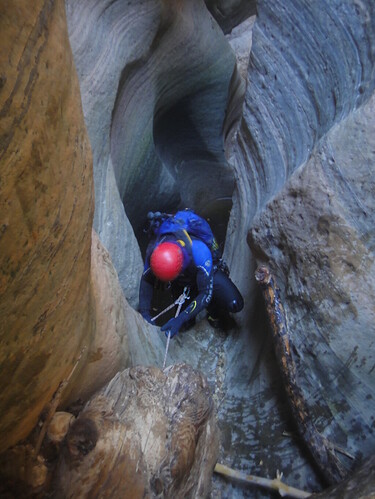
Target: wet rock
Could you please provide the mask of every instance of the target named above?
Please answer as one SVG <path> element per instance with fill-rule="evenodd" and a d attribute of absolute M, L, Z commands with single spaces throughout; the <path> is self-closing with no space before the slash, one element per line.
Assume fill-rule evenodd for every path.
<path fill-rule="evenodd" d="M 374 481 L 375 473 L 375 458 L 371 457 L 356 471 L 350 479 L 344 481 L 340 484 L 336 486 L 326 490 L 322 493 L 311 496 L 315 499 L 351 499 L 354 497 L 370 498 L 375 496 L 375 485 Z"/>
<path fill-rule="evenodd" d="M 236 135 L 228 137 L 226 154 L 236 173 L 237 181 L 224 255 L 231 269 L 231 276 L 245 296 L 245 310 L 241 313 L 242 327 L 240 335 L 227 345 L 227 397 L 220 408 L 219 415 L 223 433 L 223 453 L 230 461 L 235 455 L 243 470 L 248 470 L 245 447 L 253 458 L 249 468 L 256 474 L 273 475 L 282 462 L 284 474 L 296 487 L 318 490 L 320 486 L 293 438 L 288 443 L 280 436 L 290 424 L 284 404 L 279 395 L 284 389 L 279 383 L 269 335 L 264 327 L 266 320 L 253 278 L 255 267 L 254 255 L 260 259 L 276 258 L 283 270 L 275 276 L 293 275 L 296 261 L 282 257 L 289 244 L 279 238 L 272 239 L 274 223 L 278 224 L 278 207 L 284 212 L 285 231 L 297 224 L 293 234 L 297 247 L 299 238 L 305 241 L 304 250 L 309 251 L 318 246 L 318 242 L 291 208 L 289 221 L 281 200 L 266 217 L 269 227 L 264 227 L 258 218 L 256 223 L 261 235 L 259 243 L 249 248 L 247 237 L 255 216 L 260 215 L 265 205 L 282 190 L 289 176 L 308 160 L 316 144 L 332 128 L 369 99 L 374 90 L 374 6 L 372 2 L 355 3 L 343 1 L 329 3 L 319 2 L 278 2 L 274 3 L 258 2 L 253 34 L 242 120 Z M 360 142 L 365 159 L 357 184 L 356 176 L 357 138 L 352 129 L 336 150 L 336 155 L 343 146 L 341 157 L 354 158 L 346 167 L 347 182 L 328 182 L 328 189 L 335 198 L 343 189 L 357 197 L 359 186 L 367 188 L 361 177 L 372 162 L 367 160 L 373 143 Z M 318 398 L 323 383 L 325 393 L 332 377 L 327 375 L 327 363 L 334 362 L 328 372 L 338 372 L 340 363 L 358 363 L 343 344 L 344 358 L 329 354 L 330 359 L 318 373 L 313 348 L 308 355 L 312 362 L 304 367 L 304 376 L 312 377 L 308 394 L 314 393 L 314 401 Z M 369 324 L 369 309 L 355 319 L 355 312 L 346 287 L 341 286 L 333 306 L 339 323 L 344 312 L 348 323 L 359 321 L 355 329 L 361 337 L 360 325 Z M 360 450 L 357 434 L 357 415 L 354 400 L 349 404 L 354 408 L 352 421 L 345 410 L 345 403 L 337 405 L 338 391 L 332 409 L 336 417 L 346 420 L 344 434 L 352 434 L 348 439 L 350 448 Z M 373 233 L 373 222 L 367 211 L 367 230 L 363 214 L 358 217 L 362 227 L 357 235 L 350 221 L 344 236 L 364 239 L 362 235 Z M 348 393 L 361 393 L 362 406 L 368 393 L 368 380 L 363 394 L 356 374 L 344 386 Z M 346 198 L 336 213 L 338 225 L 352 208 L 357 217 L 359 210 L 354 200 L 347 204 Z M 301 313 L 298 325 L 308 343 L 316 325 L 306 321 Z M 314 288 L 303 286 L 307 303 L 314 303 L 317 289 L 320 295 L 325 291 L 316 279 Z M 319 196 L 318 181 L 311 181 L 303 191 L 309 201 Z M 323 424 L 330 415 L 323 402 L 321 409 L 315 404 L 317 419 Z M 296 207 L 301 216 L 306 216 L 302 193 L 296 194 Z M 300 283 L 303 277 L 312 285 L 310 266 L 306 263 L 304 270 L 307 274 L 298 273 Z M 359 424 L 359 435 L 363 435 L 370 422 L 367 415 Z M 326 303 L 324 319 L 335 320 L 330 303 Z M 336 432 L 334 438 L 346 445 L 347 436 Z M 324 267 L 326 261 L 317 258 L 313 268 Z M 359 196 L 360 202 L 371 203 L 373 196 Z M 353 258 L 347 243 L 346 254 L 349 263 Z M 362 128 L 368 128 L 369 113 L 362 123 Z M 354 274 L 361 257 L 354 257 L 357 262 L 349 276 Z M 310 166 L 310 179 L 319 174 Z M 364 294 L 363 285 L 358 278 L 356 284 Z M 372 431 L 371 427 L 366 445 L 370 446 Z M 330 168 L 324 166 L 324 176 L 328 176 Z M 371 258 L 369 253 L 366 259 L 369 270 Z M 371 288 L 365 303 L 370 304 Z M 331 289 L 326 292 L 333 296 L 337 290 Z M 257 440 L 251 440 L 250 434 L 257 434 Z M 333 169 L 337 181 L 341 174 Z M 304 257 L 300 252 L 297 266 Z M 369 366 L 366 377 L 373 375 Z M 352 467 L 351 462 L 344 457 L 345 463 Z M 318 255 L 324 256 L 324 245 Z M 339 329 L 334 325 L 338 341 Z M 337 309 L 337 299 L 343 309 Z M 283 232 L 281 225 L 276 232 Z M 267 241 L 267 229 L 271 237 Z M 248 432 L 243 431 L 244 422 Z M 363 345 L 368 345 L 368 336 Z"/>
<path fill-rule="evenodd" d="M 375 97 L 333 129 L 314 150 L 310 160 L 294 173 L 283 189 L 254 221 L 250 237 L 251 248 L 259 260 L 267 262 L 282 284 L 290 331 L 297 356 L 299 378 L 312 411 L 317 415 L 321 431 L 360 459 L 370 456 L 374 449 L 375 374 L 374 370 L 373 335 L 375 291 L 373 276 L 375 272 L 373 231 L 374 223 L 373 197 L 368 194 L 374 190 L 374 177 L 371 165 L 375 164 Z"/>

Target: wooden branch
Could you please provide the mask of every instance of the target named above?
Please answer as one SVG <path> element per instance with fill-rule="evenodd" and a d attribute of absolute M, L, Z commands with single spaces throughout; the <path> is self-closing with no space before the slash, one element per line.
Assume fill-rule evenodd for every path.
<path fill-rule="evenodd" d="M 296 369 L 291 349 L 288 327 L 283 306 L 281 302 L 279 290 L 272 275 L 267 267 L 263 266 L 256 270 L 255 277 L 262 290 L 273 337 L 275 351 L 288 399 L 298 431 L 319 469 L 329 484 L 335 484 L 343 480 L 348 474 L 337 457 L 333 450 L 334 446 L 323 436 L 318 432 L 311 418 L 308 407 L 296 379 Z"/>
<path fill-rule="evenodd" d="M 280 496 L 285 497 L 291 497 L 297 499 L 303 499 L 311 496 L 311 494 L 309 493 L 287 485 L 281 481 L 282 474 L 277 473 L 277 477 L 274 479 L 269 479 L 252 475 L 248 475 L 242 472 L 233 469 L 221 464 L 217 463 L 214 469 L 215 472 L 224 476 L 235 479 L 248 484 L 279 492 Z"/>
<path fill-rule="evenodd" d="M 331 442 L 328 442 L 329 447 L 334 451 L 340 453 L 344 455 L 348 458 L 352 460 L 355 460 L 355 456 L 351 454 L 347 451 L 341 447 Z M 302 440 L 299 435 L 294 434 L 293 432 L 283 431 L 282 435 L 287 437 L 294 438 L 299 438 L 302 442 Z"/>

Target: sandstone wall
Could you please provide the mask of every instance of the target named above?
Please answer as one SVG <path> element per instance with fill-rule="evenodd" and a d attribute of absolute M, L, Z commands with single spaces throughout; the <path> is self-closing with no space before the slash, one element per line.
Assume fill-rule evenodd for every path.
<path fill-rule="evenodd" d="M 0 288 L 0 385 L 0 452 L 27 436 L 35 425 L 60 384 L 74 372 L 60 400 L 61 405 L 72 397 L 89 395 L 129 362 L 129 354 L 124 324 L 122 291 L 116 287 L 117 276 L 108 257 L 105 265 L 104 250 L 94 234 L 94 245 L 91 249 L 94 200 L 91 150 L 83 118 L 78 81 L 68 39 L 64 1 L 39 1 L 30 6 L 29 1 L 2 2 L 0 9 L 1 40 L 0 65 L 0 157 L 1 171 L 0 194 L 0 257 L 1 265 Z"/>
<path fill-rule="evenodd" d="M 227 448 L 228 456 L 236 454 L 242 464 L 246 462 L 245 446 L 258 464 L 253 470 L 259 473 L 273 469 L 272 456 L 283 456 L 283 469 L 296 484 L 309 483 L 313 487 L 313 471 L 306 472 L 298 464 L 301 457 L 293 442 L 278 437 L 287 423 L 285 407 L 269 393 L 282 393 L 269 336 L 264 328 L 266 322 L 253 276 L 257 262 L 267 260 L 284 284 L 293 282 L 293 291 L 286 287 L 284 296 L 299 345 L 306 343 L 302 349 L 299 375 L 309 385 L 304 395 L 318 404 L 319 395 L 325 400 L 320 410 L 315 406 L 316 422 L 338 441 L 348 446 L 357 457 L 370 452 L 373 445 L 370 413 L 359 416 L 356 406 L 366 407 L 374 386 L 369 354 L 359 373 L 354 366 L 356 362 L 356 341 L 363 343 L 365 349 L 371 344 L 372 288 L 367 277 L 363 289 L 362 270 L 356 265 L 345 273 L 339 258 L 351 252 L 350 261 L 361 262 L 370 270 L 373 258 L 372 251 L 364 250 L 362 234 L 374 233 L 371 210 L 358 193 L 362 190 L 366 199 L 371 199 L 372 181 L 372 119 L 368 107 L 356 118 L 361 124 L 356 127 L 348 126 L 332 152 L 325 151 L 326 160 L 314 148 L 328 131 L 369 99 L 374 90 L 374 6 L 372 2 L 261 2 L 257 3 L 257 18 L 254 26 L 242 122 L 236 136 L 227 146 L 228 159 L 236 170 L 237 184 L 227 238 L 225 255 L 232 270 L 232 276 L 246 297 L 246 306 L 242 315 L 243 333 L 228 347 L 227 398 L 220 411 L 223 429 L 228 438 Z M 326 253 L 327 240 L 317 239 L 316 226 L 310 225 L 310 200 L 323 218 L 331 211 L 319 201 L 327 179 L 332 198 L 337 200 L 335 212 L 344 225 L 340 227 L 337 243 L 333 243 L 332 227 L 328 221 L 330 256 L 340 268 L 340 277 L 332 277 Z M 308 161 L 314 150 L 313 159 L 308 164 L 309 173 L 299 173 L 307 180 L 303 191 L 285 185 L 290 175 Z M 242 428 L 244 419 L 231 412 L 237 406 L 246 407 L 246 425 L 251 436 L 244 435 Z M 368 295 L 359 308 L 350 306 L 364 292 Z M 322 327 L 328 308 L 332 320 Z M 345 420 L 345 426 L 337 434 L 334 429 Z M 256 231 L 248 238 L 256 215 Z M 358 142 L 365 159 L 358 160 Z M 342 237 L 349 242 L 341 247 L 338 241 Z M 284 236 L 280 239 L 272 236 L 274 230 Z M 343 349 L 337 359 L 334 352 L 336 348 Z M 258 243 L 248 248 L 253 236 Z M 353 462 L 343 457 L 346 465 L 353 466 Z M 316 250 L 315 254 L 314 265 L 309 256 Z M 360 238 L 360 245 L 349 243 Z M 288 252 L 289 245 L 299 250 Z M 332 396 L 339 383 L 341 390 Z M 342 376 L 347 379 L 342 390 Z M 316 333 L 320 341 L 311 340 Z M 359 440 L 365 438 L 363 450 Z M 282 202 L 294 197 L 293 203 Z M 337 404 L 340 392 L 342 405 Z M 282 207 L 282 222 L 278 210 Z M 336 154 L 340 155 L 339 167 Z M 289 461 L 290 452 L 294 462 Z"/>
<path fill-rule="evenodd" d="M 306 465 L 306 459 L 297 441 L 286 441 L 281 432 L 289 422 L 286 406 L 278 394 L 282 392 L 258 293 L 253 278 L 256 262 L 247 242 L 253 220 L 284 187 L 293 173 L 307 161 L 321 138 L 356 109 L 367 102 L 374 89 L 374 15 L 372 2 L 333 1 L 273 2 L 259 1 L 247 76 L 243 116 L 238 133 L 233 135 L 233 126 L 242 103 L 241 83 L 233 67 L 233 60 L 214 23 L 210 24 L 201 2 L 175 2 L 172 7 L 166 2 L 149 1 L 141 4 L 114 2 L 67 2 L 70 37 L 80 79 L 86 121 L 94 148 L 94 167 L 97 199 L 96 203 L 95 226 L 114 259 L 126 297 L 136 307 L 136 289 L 142 261 L 138 245 L 122 206 L 123 202 L 138 237 L 141 225 L 140 213 L 153 209 L 168 209 L 193 200 L 193 207 L 213 196 L 226 196 L 231 189 L 232 176 L 219 149 L 218 122 L 227 138 L 226 156 L 234 171 L 236 189 L 224 255 L 231 266 L 231 276 L 245 296 L 246 307 L 239 319 L 238 331 L 226 339 L 214 335 L 203 325 L 170 345 L 170 362 L 184 359 L 206 371 L 209 377 L 220 384 L 220 417 L 224 457 L 261 474 L 272 475 L 282 459 L 284 472 L 298 485 L 315 484 L 314 472 Z M 160 362 L 163 344 L 156 329 L 145 325 L 141 334 L 132 336 L 134 359 Z M 241 16 L 253 3 L 229 1 L 206 3 L 226 31 L 232 30 L 237 14 Z M 257 245 L 250 241 L 258 257 L 277 256 L 284 266 L 283 249 L 268 248 L 266 227 L 260 222 Z M 196 117 L 195 127 L 180 129 L 169 116 Z M 212 164 L 226 167 L 217 175 L 219 179 L 210 193 Z M 232 84 L 225 113 L 221 101 L 229 80 Z M 178 185 L 181 179 L 188 179 L 191 191 L 182 191 Z M 358 451 L 358 441 L 350 437 L 347 442 L 354 453 Z M 185 144 L 193 145 L 203 137 L 193 155 Z M 352 176 L 348 180 L 351 192 L 358 179 Z M 284 284 L 286 269 L 282 267 L 278 273 Z M 307 300 L 311 307 L 316 298 L 307 292 Z M 371 219 L 362 222 L 371 233 Z M 324 426 L 329 412 L 319 415 Z M 319 183 L 310 194 L 313 198 L 318 193 Z M 199 168 L 183 168 L 197 161 Z M 305 232 L 305 241 L 309 241 L 313 233 Z M 307 397 L 318 395 L 307 388 Z M 210 85 L 211 98 L 203 85 Z M 210 110 L 205 122 L 203 110 Z M 315 380 L 321 383 L 322 370 Z M 314 178 L 314 169 L 311 165 L 309 174 Z M 301 267 L 298 279 L 303 280 Z"/>
<path fill-rule="evenodd" d="M 290 174 L 307 160 L 316 142 L 337 122 L 343 119 L 349 112 L 368 100 L 374 89 L 374 14 L 372 2 L 356 3 L 338 0 L 334 2 L 313 2 L 291 3 L 276 2 L 271 5 L 267 2 L 258 1 L 257 18 L 253 32 L 253 41 L 248 70 L 247 89 L 243 111 L 243 118 L 234 146 L 229 144 L 228 155 L 239 176 L 238 189 L 239 212 L 234 213 L 234 219 L 244 218 L 244 230 L 246 231 L 254 214 L 276 193 L 280 190 Z"/>
<path fill-rule="evenodd" d="M 209 10 L 225 34 L 231 33 L 232 29 L 244 22 L 250 17 L 256 14 L 257 9 L 256 0 L 205 0 L 206 5 Z"/>
<path fill-rule="evenodd" d="M 93 149 L 96 202 L 94 228 L 109 251 L 119 275 L 125 295 L 131 305 L 137 307 L 138 293 L 138 280 L 142 267 L 139 244 L 146 245 L 142 231 L 148 210 L 171 210 L 180 205 L 201 209 L 219 197 L 230 198 L 233 190 L 233 175 L 228 168 L 224 154 L 222 132 L 229 86 L 234 68 L 235 59 L 222 33 L 200 0 L 188 1 L 173 1 L 150 0 L 140 3 L 83 0 L 79 2 L 67 1 L 67 11 L 70 39 L 80 80 L 84 113 Z"/>
<path fill-rule="evenodd" d="M 26 436 L 35 424 L 42 409 L 50 399 L 61 381 L 68 375 L 82 348 L 89 346 L 93 329 L 89 275 L 93 197 L 90 147 L 83 122 L 78 82 L 68 40 L 63 2 L 38 2 L 31 8 L 28 2 L 4 2 L 1 7 L 1 158 L 1 267 L 2 271 L 0 312 L 1 320 L 1 449 Z"/>
<path fill-rule="evenodd" d="M 268 263 L 277 277 L 284 296 L 298 367 L 299 378 L 321 431 L 359 458 L 370 456 L 373 452 L 375 437 L 373 429 L 375 405 L 375 356 L 373 352 L 375 311 L 374 254 L 374 200 L 370 193 L 374 191 L 373 170 L 375 155 L 375 123 L 374 119 L 375 101 L 375 97 L 330 131 L 314 150 L 307 164 L 293 174 L 282 190 L 255 219 L 249 240 L 252 250 L 260 262 Z"/>

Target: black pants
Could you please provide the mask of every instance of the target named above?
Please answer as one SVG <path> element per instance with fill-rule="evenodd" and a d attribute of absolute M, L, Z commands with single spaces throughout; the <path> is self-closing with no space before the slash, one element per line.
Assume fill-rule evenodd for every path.
<path fill-rule="evenodd" d="M 229 313 L 236 313 L 243 309 L 244 303 L 243 298 L 238 289 L 228 276 L 222 271 L 218 269 L 214 272 L 213 287 L 213 295 L 210 303 L 207 308 L 208 314 L 213 317 L 218 318 Z"/>

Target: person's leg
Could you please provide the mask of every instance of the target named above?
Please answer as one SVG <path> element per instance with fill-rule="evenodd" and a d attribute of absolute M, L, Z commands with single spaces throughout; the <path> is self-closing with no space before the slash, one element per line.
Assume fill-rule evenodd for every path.
<path fill-rule="evenodd" d="M 211 325 L 218 327 L 220 327 L 220 323 L 227 317 L 229 317 L 229 313 L 236 313 L 243 309 L 244 303 L 242 296 L 238 289 L 228 276 L 220 270 L 217 270 L 214 275 L 212 300 L 207 308 L 208 315 L 208 319 Z"/>

